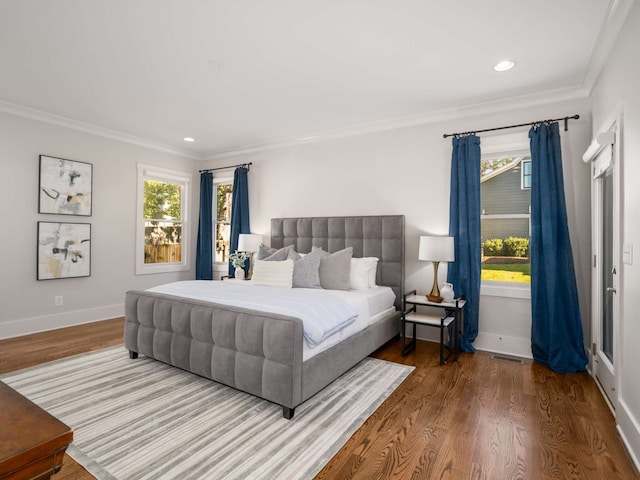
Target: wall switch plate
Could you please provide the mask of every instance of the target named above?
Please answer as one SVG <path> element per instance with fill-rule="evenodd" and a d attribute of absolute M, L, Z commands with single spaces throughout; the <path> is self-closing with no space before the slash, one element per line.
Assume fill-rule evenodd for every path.
<path fill-rule="evenodd" d="M 623 246 L 622 251 L 623 263 L 625 264 L 632 265 L 633 263 L 633 244 L 628 243 L 624 243 Z"/>
<path fill-rule="evenodd" d="M 63 306 L 63 296 L 55 296 L 54 299 L 54 304 L 56 307 Z"/>

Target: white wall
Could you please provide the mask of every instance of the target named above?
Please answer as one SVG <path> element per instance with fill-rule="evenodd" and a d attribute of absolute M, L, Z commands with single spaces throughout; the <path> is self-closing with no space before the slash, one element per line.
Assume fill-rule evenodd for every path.
<path fill-rule="evenodd" d="M 588 167 L 579 159 L 589 142 L 591 128 L 587 100 L 576 100 L 434 123 L 235 156 L 206 162 L 207 168 L 253 161 L 249 177 L 251 220 L 252 233 L 263 233 L 267 244 L 271 217 L 397 214 L 406 215 L 406 288 L 425 292 L 432 284 L 432 265 L 417 260 L 418 238 L 422 233 L 446 234 L 448 230 L 451 139 L 443 139 L 443 134 L 580 114 L 581 120 L 571 121 L 567 139 L 574 156 L 564 158 L 565 177 L 567 185 L 567 202 L 585 327 L 589 318 L 588 308 L 590 239 L 590 188 Z M 531 317 L 529 300 L 488 296 L 481 298 L 479 336 L 475 346 L 515 355 L 530 356 L 530 335 Z M 446 277 L 446 268 L 440 268 L 441 282 Z M 421 331 L 421 337 L 436 333 Z"/>
<path fill-rule="evenodd" d="M 619 351 L 617 370 L 617 383 L 618 403 L 616 407 L 616 419 L 620 431 L 637 465 L 640 469 L 640 383 L 637 369 L 640 364 L 640 323 L 638 317 L 640 310 L 640 271 L 638 264 L 640 257 L 640 190 L 637 183 L 640 178 L 640 107 L 640 59 L 637 46 L 640 41 L 640 5 L 635 1 L 627 19 L 626 23 L 592 94 L 592 109 L 594 133 L 598 131 L 618 107 L 623 109 L 622 156 L 622 243 L 634 244 L 636 252 L 633 265 L 620 264 L 620 286 L 618 290 L 622 306 L 620 314 L 620 342 L 616 345 Z"/>
<path fill-rule="evenodd" d="M 140 289 L 178 279 L 193 278 L 193 270 L 180 273 L 138 276 L 134 274 L 135 223 L 136 207 L 136 163 L 140 162 L 193 173 L 196 168 L 194 161 L 77 131 L 7 114 L 0 114 L 0 150 L 3 173 L 0 177 L 0 203 L 2 207 L 3 231 L 1 237 L 2 262 L 0 284 L 0 338 L 4 338 L 122 315 L 125 290 Z M 36 280 L 37 221 L 89 222 L 92 226 L 91 277 L 40 281 Z M 93 213 L 91 217 L 81 217 L 38 214 L 38 171 L 40 154 L 93 163 Z M 199 179 L 194 175 L 193 199 L 198 197 Z M 54 296 L 64 296 L 63 307 L 54 307 Z"/>

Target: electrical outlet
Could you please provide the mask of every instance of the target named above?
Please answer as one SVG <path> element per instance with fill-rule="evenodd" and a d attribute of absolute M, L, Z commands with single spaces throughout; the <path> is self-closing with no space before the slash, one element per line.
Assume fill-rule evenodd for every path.
<path fill-rule="evenodd" d="M 63 306 L 63 296 L 55 296 L 54 299 L 54 305 L 57 307 Z"/>

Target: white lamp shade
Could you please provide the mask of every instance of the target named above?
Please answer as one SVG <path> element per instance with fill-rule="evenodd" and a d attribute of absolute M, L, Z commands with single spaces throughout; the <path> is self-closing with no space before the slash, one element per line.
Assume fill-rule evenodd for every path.
<path fill-rule="evenodd" d="M 241 252 L 257 252 L 262 242 L 262 235 L 256 234 L 240 234 L 238 241 L 238 246 L 237 250 Z"/>
<path fill-rule="evenodd" d="M 446 236 L 439 237 L 437 236 L 421 236 L 419 246 L 419 260 L 430 261 L 452 261 L 455 259 L 454 248 L 454 238 Z"/>

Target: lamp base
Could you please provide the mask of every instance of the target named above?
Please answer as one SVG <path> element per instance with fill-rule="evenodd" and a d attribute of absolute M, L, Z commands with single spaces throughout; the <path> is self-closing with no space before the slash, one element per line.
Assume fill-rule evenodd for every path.
<path fill-rule="evenodd" d="M 435 303 L 440 303 L 443 301 L 443 297 L 430 294 L 427 294 L 426 297 L 428 301 Z"/>
<path fill-rule="evenodd" d="M 438 279 L 438 271 L 439 261 L 433 261 L 434 273 L 433 280 L 434 278 L 433 286 L 431 292 L 426 295 L 428 301 L 435 303 L 441 303 L 444 297 L 440 296 L 440 292 L 437 281 Z"/>
<path fill-rule="evenodd" d="M 249 269 L 248 273 L 245 277 L 245 280 L 251 280 L 253 273 L 253 258 L 254 252 L 250 252 L 249 255 Z"/>

